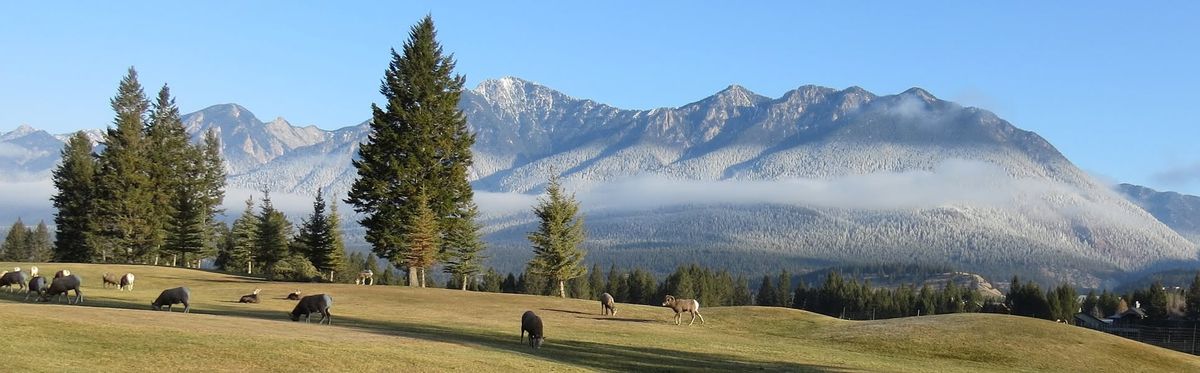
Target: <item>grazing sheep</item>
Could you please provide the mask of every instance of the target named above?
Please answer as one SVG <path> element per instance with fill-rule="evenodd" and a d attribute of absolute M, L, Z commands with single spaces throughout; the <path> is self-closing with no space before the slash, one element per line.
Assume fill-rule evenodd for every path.
<path fill-rule="evenodd" d="M 369 270 L 361 271 L 355 281 L 356 285 L 373 285 L 373 271 Z"/>
<path fill-rule="evenodd" d="M 600 298 L 600 302 L 602 307 L 602 315 L 610 315 L 615 316 L 615 302 L 613 297 L 608 293 L 603 293 Z"/>
<path fill-rule="evenodd" d="M 55 273 L 54 279 L 57 279 L 63 277 L 72 275 L 70 274 L 72 273 L 68 270 L 64 269 L 65 270 L 60 270 Z"/>
<path fill-rule="evenodd" d="M 35 300 L 39 298 L 47 292 L 48 286 L 44 277 L 39 276 L 35 276 L 29 281 L 28 286 L 28 290 L 24 300 L 28 300 L 30 295 L 37 293 L 38 295 Z"/>
<path fill-rule="evenodd" d="M 305 318 L 306 323 L 309 322 L 312 313 L 321 313 L 323 317 L 318 321 L 318 325 L 327 320 L 327 324 L 331 325 L 331 314 L 328 312 L 332 304 L 332 298 L 325 294 L 318 294 L 303 297 L 291 312 L 290 317 L 292 321 L 298 321 L 302 314 Z"/>
<path fill-rule="evenodd" d="M 252 294 L 243 296 L 239 299 L 239 303 L 259 303 L 259 299 L 258 295 L 261 289 L 255 289 Z"/>
<path fill-rule="evenodd" d="M 24 272 L 16 271 L 11 272 L 6 272 L 0 275 L 0 287 L 7 287 L 9 292 L 10 292 L 17 288 L 23 291 L 26 290 L 26 283 L 28 282 L 28 278 Z"/>
<path fill-rule="evenodd" d="M 127 290 L 132 292 L 133 287 L 133 283 L 136 277 L 131 273 L 127 273 L 121 277 L 119 281 L 119 290 Z"/>
<path fill-rule="evenodd" d="M 82 302 L 83 298 L 81 290 L 81 279 L 76 275 L 69 275 L 57 278 L 52 281 L 47 291 L 43 293 L 39 301 L 48 302 L 52 298 L 57 299 L 59 295 L 64 296 L 69 304 L 74 303 L 77 304 Z M 68 291 L 75 290 L 76 298 L 73 303 L 68 293 Z"/>
<path fill-rule="evenodd" d="M 288 294 L 286 298 L 288 300 L 299 300 L 301 297 L 301 290 L 297 290 L 293 292 Z"/>
<path fill-rule="evenodd" d="M 704 321 L 702 316 L 699 312 L 700 305 L 698 301 L 693 299 L 677 299 L 670 295 L 667 295 L 662 306 L 668 307 L 675 311 L 674 321 L 675 325 L 681 324 L 681 314 L 684 312 L 689 312 L 693 315 L 689 325 L 690 327 L 698 315 L 703 325 Z"/>
<path fill-rule="evenodd" d="M 102 273 L 103 287 L 107 288 L 110 284 L 114 286 L 120 286 L 119 280 L 115 275 L 108 273 Z"/>
<path fill-rule="evenodd" d="M 151 304 L 153 310 L 161 310 L 161 306 L 168 306 L 168 312 L 173 311 L 173 304 L 177 304 L 180 303 L 184 305 L 183 313 L 189 313 L 190 309 L 190 290 L 186 287 L 179 287 L 162 291 L 156 300 Z"/>
<path fill-rule="evenodd" d="M 533 311 L 527 311 L 522 315 L 521 328 L 521 341 L 524 342 L 525 334 L 528 331 L 530 340 L 529 343 L 532 348 L 540 349 L 545 340 L 543 325 L 542 320 Z"/>
<path fill-rule="evenodd" d="M 35 278 L 38 277 L 39 277 L 39 268 L 36 266 L 31 266 L 30 271 L 30 276 Z"/>

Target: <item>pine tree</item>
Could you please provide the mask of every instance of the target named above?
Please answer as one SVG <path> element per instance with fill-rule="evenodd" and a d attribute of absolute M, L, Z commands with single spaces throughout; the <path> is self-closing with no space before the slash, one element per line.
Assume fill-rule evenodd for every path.
<path fill-rule="evenodd" d="M 197 194 L 206 217 L 207 226 L 214 227 L 222 223 L 216 220 L 216 216 L 224 211 L 221 207 L 225 196 L 224 189 L 226 185 L 226 175 L 225 164 L 221 154 L 221 145 L 219 137 L 214 129 L 209 129 L 205 134 L 202 142 L 199 146 L 199 176 Z M 208 232 L 209 242 L 214 242 L 214 232 L 211 228 Z"/>
<path fill-rule="evenodd" d="M 373 115 L 368 138 L 359 148 L 359 157 L 352 162 L 358 173 L 347 199 L 363 217 L 360 223 L 367 229 L 366 238 L 372 245 L 372 252 L 397 264 L 410 255 L 403 243 L 408 241 L 409 227 L 416 226 L 408 221 L 421 207 L 416 198 L 418 193 L 427 193 L 428 205 L 437 221 L 440 237 L 454 236 L 453 229 L 469 229 L 471 224 L 457 223 L 453 220 L 468 219 L 473 193 L 467 179 L 467 171 L 472 163 L 471 147 L 475 138 L 467 129 L 466 120 L 458 108 L 464 77 L 452 73 L 455 63 L 451 56 L 443 55 L 431 17 L 427 16 L 413 27 L 400 53 L 392 50 L 392 57 L 380 90 L 387 102 L 384 109 L 372 104 Z M 451 251 L 454 240 L 442 240 L 438 249 L 440 255 Z M 410 270 L 410 278 L 417 272 Z"/>
<path fill-rule="evenodd" d="M 1168 296 L 1161 282 L 1155 281 L 1150 287 L 1148 293 L 1149 297 L 1147 302 L 1143 303 L 1143 308 L 1147 317 L 1152 320 L 1165 320 L 1169 317 L 1168 302 Z"/>
<path fill-rule="evenodd" d="M 784 307 L 788 307 L 791 303 L 790 299 L 792 294 L 791 283 L 791 275 L 784 269 L 779 276 L 776 289 L 776 301 L 775 306 Z"/>
<path fill-rule="evenodd" d="M 28 260 L 30 254 L 28 246 L 29 242 L 27 238 L 29 231 L 19 217 L 11 227 L 2 245 L 0 245 L 0 259 L 7 261 L 23 261 Z"/>
<path fill-rule="evenodd" d="M 35 262 L 44 262 L 52 259 L 52 247 L 50 234 L 47 226 L 44 221 L 39 221 L 39 224 L 33 229 L 28 237 L 29 242 L 28 247 L 30 255 L 29 260 Z"/>
<path fill-rule="evenodd" d="M 734 282 L 735 287 L 731 296 L 732 298 L 732 305 L 737 306 L 744 306 L 751 305 L 753 301 L 749 287 L 749 281 L 744 275 L 739 275 Z"/>
<path fill-rule="evenodd" d="M 608 292 L 606 285 L 604 276 L 598 264 L 594 264 L 592 268 L 589 272 L 589 283 L 591 284 L 593 292 L 589 295 L 589 299 L 598 299 L 599 294 Z"/>
<path fill-rule="evenodd" d="M 335 201 L 329 205 L 329 234 L 332 240 L 332 246 L 329 252 L 326 253 L 324 260 L 329 266 L 326 270 L 334 272 L 344 272 L 349 275 L 357 274 L 359 271 L 349 272 L 346 269 L 346 247 L 341 225 L 341 219 L 337 207 L 337 202 Z M 329 281 L 335 281 L 332 277 Z"/>
<path fill-rule="evenodd" d="M 149 191 L 154 215 L 149 219 L 153 226 L 153 245 L 158 246 L 171 240 L 170 251 L 187 253 L 193 244 L 190 239 L 178 235 L 190 236 L 189 223 L 176 220 L 182 218 L 177 214 L 178 204 L 188 201 L 185 195 L 189 186 L 186 174 L 192 155 L 187 153 L 192 150 L 178 110 L 172 97 L 168 86 L 164 84 L 151 108 L 145 131 L 145 160 L 146 170 L 152 186 Z M 190 247 L 180 248 L 176 244 L 182 244 Z"/>
<path fill-rule="evenodd" d="M 53 252 L 54 261 L 87 263 L 93 261 L 93 252 L 90 244 L 91 230 L 94 226 L 92 218 L 95 212 L 95 187 L 94 183 L 96 164 L 92 152 L 92 144 L 86 134 L 81 131 L 71 135 L 61 152 L 61 161 L 54 170 L 52 175 L 56 193 L 52 198 L 55 214 L 56 231 Z"/>
<path fill-rule="evenodd" d="M 560 297 L 566 297 L 565 281 L 587 274 L 587 269 L 582 263 L 586 253 L 580 246 L 584 239 L 583 219 L 579 215 L 579 204 L 572 195 L 566 195 L 560 185 L 557 177 L 552 176 L 549 181 L 545 197 L 539 199 L 538 205 L 533 210 L 539 221 L 538 230 L 530 233 L 528 237 L 534 249 L 534 257 L 528 265 L 535 273 L 549 278 L 558 284 Z"/>
<path fill-rule="evenodd" d="M 286 258 L 290 253 L 289 249 L 292 226 L 283 213 L 275 209 L 270 198 L 268 191 L 264 191 L 264 196 L 258 219 L 258 231 L 255 248 L 256 256 L 266 267 L 268 276 L 274 276 L 274 267 Z"/>
<path fill-rule="evenodd" d="M 295 241 L 295 251 L 302 252 L 320 272 L 327 273 L 335 269 L 339 260 L 339 254 L 335 251 L 332 225 L 327 212 L 328 207 L 320 189 L 318 189 L 313 205 L 313 213 L 303 220 Z"/>
<path fill-rule="evenodd" d="M 155 255 L 157 246 L 155 215 L 152 190 L 154 186 L 148 174 L 143 130 L 148 103 L 138 80 L 136 71 L 131 67 L 121 82 L 117 94 L 110 102 L 115 112 L 114 127 L 109 127 L 104 136 L 105 147 L 98 159 L 96 174 L 96 216 L 92 221 L 95 225 L 95 243 L 100 249 L 102 258 L 111 252 L 120 260 L 131 263 Z"/>
<path fill-rule="evenodd" d="M 456 280 L 461 281 L 462 290 L 467 290 L 467 284 L 471 283 L 469 279 L 480 273 L 482 266 L 482 261 L 486 258 L 481 254 L 485 246 L 480 233 L 481 227 L 476 220 L 477 208 L 473 203 L 469 203 L 469 207 L 461 219 L 449 220 L 450 224 L 463 225 L 447 230 L 444 247 L 448 248 L 446 263 L 443 271 L 452 275 Z"/>
<path fill-rule="evenodd" d="M 403 264 L 410 268 L 409 279 L 410 286 L 426 287 L 426 269 L 434 264 L 441 239 L 438 235 L 438 223 L 433 211 L 429 206 L 429 200 L 423 192 L 416 197 L 418 208 L 413 216 L 408 219 L 409 224 L 405 229 L 408 233 L 406 237 L 407 248 Z"/>
<path fill-rule="evenodd" d="M 249 274 L 253 273 L 253 264 L 256 259 L 258 236 L 258 231 L 260 223 L 259 217 L 254 212 L 254 204 L 253 197 L 249 197 L 245 202 L 245 209 L 239 218 L 235 220 L 231 228 L 230 248 L 228 253 L 230 266 L 225 269 L 230 270 L 244 271 Z"/>
<path fill-rule="evenodd" d="M 778 302 L 777 298 L 778 291 L 771 281 L 771 276 L 764 275 L 760 284 L 757 295 L 756 300 L 757 305 L 762 306 L 775 306 Z"/>
<path fill-rule="evenodd" d="M 1188 287 L 1185 300 L 1185 306 L 1187 317 L 1192 320 L 1200 320 L 1200 272 L 1196 273 L 1190 286 Z"/>

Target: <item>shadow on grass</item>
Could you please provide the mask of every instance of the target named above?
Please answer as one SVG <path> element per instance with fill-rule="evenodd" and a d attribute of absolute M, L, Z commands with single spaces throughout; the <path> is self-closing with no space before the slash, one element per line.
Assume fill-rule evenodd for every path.
<path fill-rule="evenodd" d="M 557 312 L 562 313 L 566 313 L 582 315 L 594 315 L 594 314 L 583 312 L 570 310 L 554 309 L 545 308 L 541 308 L 540 310 L 545 311 Z"/>
<path fill-rule="evenodd" d="M 592 319 L 596 320 L 603 321 L 628 322 L 644 323 L 660 321 L 655 319 L 646 319 L 628 318 L 606 317 Z"/>
<path fill-rule="evenodd" d="M 519 341 L 519 324 L 514 317 L 512 333 L 460 329 L 409 322 L 387 322 L 339 316 L 334 312 L 333 327 L 350 328 L 365 332 L 506 351 L 536 359 L 557 362 L 590 369 L 624 371 L 781 371 L 845 372 L 850 370 L 836 367 L 780 361 L 758 361 L 724 354 L 693 352 L 666 349 L 571 340 L 556 340 L 553 334 L 549 335 L 543 348 L 536 350 Z M 288 322 L 285 311 L 256 309 L 251 307 L 223 307 L 219 309 L 191 309 L 192 313 L 253 318 Z M 150 310 L 150 305 L 126 300 L 104 298 L 86 299 L 82 306 Z M 623 322 L 647 322 L 655 320 L 640 319 L 593 318 L 599 320 Z M 552 309 L 542 310 L 588 315 L 582 312 Z M 20 302 L 20 297 L 2 297 L 3 300 Z M 682 341 L 679 343 L 698 343 L 694 341 Z"/>

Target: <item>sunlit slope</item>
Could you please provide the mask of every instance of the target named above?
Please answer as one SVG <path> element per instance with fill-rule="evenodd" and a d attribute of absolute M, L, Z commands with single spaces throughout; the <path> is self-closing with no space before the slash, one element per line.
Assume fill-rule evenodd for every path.
<path fill-rule="evenodd" d="M 23 303 L 18 295 L 0 292 L 0 345 L 8 352 L 5 367 L 17 371 L 127 371 L 147 368 L 192 371 L 353 371 L 473 369 L 498 370 L 759 370 L 906 371 L 1200 371 L 1200 358 L 1070 326 L 1026 318 L 976 314 L 949 315 L 866 322 L 844 321 L 790 309 L 750 307 L 701 308 L 707 322 L 689 327 L 670 325 L 672 312 L 662 307 L 618 305 L 618 317 L 601 317 L 598 302 L 533 296 L 340 284 L 276 283 L 201 271 L 141 266 L 41 264 L 43 273 L 67 267 L 84 278 L 84 307 Z M 334 296 L 333 327 L 290 322 L 285 315 L 296 302 L 280 299 L 297 288 L 306 294 L 325 293 Z M 153 312 L 148 305 L 163 288 L 188 285 L 193 293 L 193 314 Z M 548 340 L 544 348 L 536 351 L 518 342 L 520 313 L 532 309 L 544 318 Z M 100 274 L 104 272 L 133 272 L 138 276 L 133 293 L 101 288 Z M 262 304 L 238 304 L 235 300 L 259 287 Z M 11 268 L 14 263 L 0 263 L 0 268 Z"/>

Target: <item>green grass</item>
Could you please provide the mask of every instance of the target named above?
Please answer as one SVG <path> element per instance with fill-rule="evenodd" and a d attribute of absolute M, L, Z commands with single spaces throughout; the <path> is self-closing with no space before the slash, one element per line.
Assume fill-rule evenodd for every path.
<path fill-rule="evenodd" d="M 142 369 L 181 371 L 343 371 L 456 370 L 463 371 L 594 370 L 625 371 L 669 370 L 900 371 L 1200 371 L 1200 358 L 1072 326 L 1021 317 L 978 314 L 942 315 L 868 322 L 844 321 L 794 309 L 751 307 L 702 307 L 707 324 L 671 326 L 672 312 L 662 307 L 618 305 L 618 317 L 601 317 L 598 302 L 534 296 L 343 284 L 278 283 L 203 271 L 142 266 L 59 264 L 38 264 L 44 274 L 65 268 L 83 277 L 85 301 L 82 306 L 22 302 L 19 294 L 0 291 L 0 346 L 5 352 L 4 371 L 132 371 Z M 281 299 L 297 288 L 306 294 L 327 293 L 334 297 L 333 327 L 291 322 L 286 315 L 296 302 Z M 149 311 L 149 304 L 161 290 L 179 285 L 192 288 L 192 314 Z M 533 309 L 546 323 L 547 345 L 536 351 L 518 342 L 520 314 Z M 133 293 L 101 288 L 101 272 L 137 274 Z M 238 304 L 237 298 L 261 287 L 262 304 Z M 0 268 L 29 267 L 28 263 L 0 263 Z"/>

